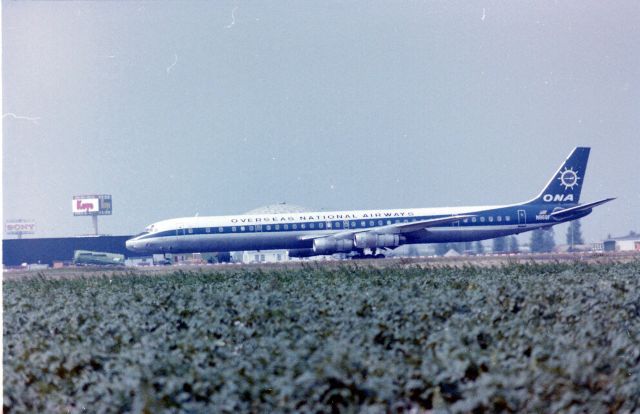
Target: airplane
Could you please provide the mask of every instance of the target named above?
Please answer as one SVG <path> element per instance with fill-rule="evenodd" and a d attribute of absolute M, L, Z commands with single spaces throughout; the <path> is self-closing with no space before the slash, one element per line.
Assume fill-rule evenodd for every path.
<path fill-rule="evenodd" d="M 467 242 L 506 236 L 548 227 L 585 217 L 596 207 L 615 199 L 609 198 L 584 204 L 579 203 L 590 151 L 590 147 L 575 147 L 541 192 L 529 201 L 508 205 L 372 210 L 327 211 L 274 214 L 262 214 L 175 218 L 154 223 L 126 242 L 127 249 L 136 252 L 154 254 L 287 249 L 290 257 L 303 257 L 344 253 L 356 258 L 382 257 L 390 250 L 406 244 L 429 243 Z"/>

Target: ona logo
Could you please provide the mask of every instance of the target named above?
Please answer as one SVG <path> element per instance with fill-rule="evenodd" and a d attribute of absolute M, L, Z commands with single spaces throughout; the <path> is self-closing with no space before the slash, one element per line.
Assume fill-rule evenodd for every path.
<path fill-rule="evenodd" d="M 566 168 L 562 171 L 561 171 L 559 175 L 558 180 L 560 180 L 560 184 L 567 190 L 573 189 L 574 186 L 578 185 L 578 181 L 580 178 L 577 173 L 577 171 L 573 171 L 573 168 Z"/>
<path fill-rule="evenodd" d="M 574 201 L 573 194 L 569 194 L 565 195 L 561 194 L 557 194 L 553 195 L 549 194 L 545 194 L 542 199 L 546 202 L 567 202 L 571 201 L 572 202 Z"/>

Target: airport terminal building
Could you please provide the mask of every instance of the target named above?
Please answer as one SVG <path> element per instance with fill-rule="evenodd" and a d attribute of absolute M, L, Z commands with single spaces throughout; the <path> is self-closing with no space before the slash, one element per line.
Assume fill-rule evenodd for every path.
<path fill-rule="evenodd" d="M 142 256 L 126 249 L 125 241 L 133 236 L 127 235 L 120 236 L 91 236 L 75 237 L 7 239 L 3 240 L 3 265 L 7 267 L 20 266 L 24 264 L 44 264 L 52 266 L 56 263 L 68 263 L 72 261 L 76 250 L 86 250 L 122 254 L 129 258 Z"/>

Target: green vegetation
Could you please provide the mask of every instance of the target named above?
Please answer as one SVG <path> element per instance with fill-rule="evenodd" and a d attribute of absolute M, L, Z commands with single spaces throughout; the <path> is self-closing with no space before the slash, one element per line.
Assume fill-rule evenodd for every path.
<path fill-rule="evenodd" d="M 554 230 L 552 226 L 548 228 L 540 228 L 532 231 L 530 244 L 531 252 L 535 253 L 548 252 L 552 252 L 555 246 Z"/>
<path fill-rule="evenodd" d="M 580 245 L 584 244 L 584 240 L 582 236 L 581 229 L 581 225 L 580 220 L 574 220 L 569 223 L 567 230 L 566 238 L 566 242 L 573 250 L 573 246 Z"/>
<path fill-rule="evenodd" d="M 212 412 L 349 411 L 392 412 L 415 408 L 444 408 L 453 412 L 559 412 L 634 412 L 640 410 L 640 262 L 626 264 L 591 265 L 581 264 L 512 265 L 499 268 L 379 268 L 347 266 L 335 269 L 312 266 L 288 271 L 175 272 L 161 276 L 133 274 L 72 280 L 50 280 L 42 277 L 16 282 L 4 282 L 4 412 L 159 412 Z"/>
<path fill-rule="evenodd" d="M 502 253 L 507 251 L 507 238 L 505 237 L 500 237 L 498 238 L 494 238 L 492 242 L 493 242 L 493 247 L 492 249 L 493 253 Z"/>

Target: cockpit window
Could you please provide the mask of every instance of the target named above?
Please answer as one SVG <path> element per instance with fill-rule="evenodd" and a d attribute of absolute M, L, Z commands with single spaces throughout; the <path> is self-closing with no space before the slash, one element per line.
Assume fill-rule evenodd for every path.
<path fill-rule="evenodd" d="M 148 226 L 144 229 L 144 231 L 134 236 L 135 238 L 140 237 L 148 234 L 154 232 L 154 230 L 155 226 L 153 224 Z"/>

